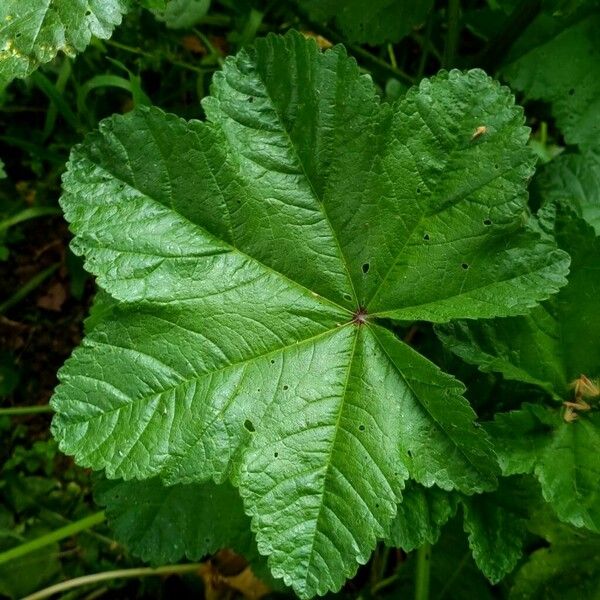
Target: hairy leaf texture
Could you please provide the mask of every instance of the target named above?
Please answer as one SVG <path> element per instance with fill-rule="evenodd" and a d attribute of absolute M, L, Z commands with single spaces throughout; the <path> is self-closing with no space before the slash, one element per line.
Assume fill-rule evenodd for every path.
<path fill-rule="evenodd" d="M 394 335 L 386 326 L 390 319 L 445 320 L 521 314 L 563 286 L 569 258 L 550 241 L 522 227 L 532 157 L 526 147 L 528 131 L 510 93 L 480 71 L 442 73 L 413 89 L 396 105 L 381 105 L 372 82 L 340 46 L 321 54 L 314 43 L 293 32 L 283 37 L 270 36 L 226 62 L 204 104 L 208 122 L 186 121 L 150 108 L 107 120 L 73 152 L 65 178 L 62 205 L 75 237 L 73 246 L 101 287 L 116 300 L 115 307 L 96 315 L 96 324 L 59 374 L 61 382 L 51 403 L 57 412 L 52 427 L 62 449 L 84 466 L 105 470 L 109 478 L 159 478 L 167 484 L 230 480 L 238 487 L 261 553 L 269 556 L 271 571 L 304 598 L 336 589 L 367 560 L 378 539 L 387 535 L 408 477 L 421 484 L 470 494 L 495 488 L 496 462 L 488 440 L 463 396 L 464 387 Z M 479 125 L 488 127 L 485 136 L 472 139 Z"/>

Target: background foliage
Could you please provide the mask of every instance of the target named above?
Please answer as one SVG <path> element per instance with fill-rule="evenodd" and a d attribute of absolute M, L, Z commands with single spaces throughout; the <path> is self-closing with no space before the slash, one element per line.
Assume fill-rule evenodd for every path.
<path fill-rule="evenodd" d="M 393 524 L 368 560 L 338 594 L 343 596 L 408 594 L 420 598 L 591 598 L 598 588 L 600 532 L 600 435 L 595 384 L 580 378 L 600 376 L 600 241 L 600 37 L 600 4 L 595 0 L 465 0 L 405 2 L 398 0 L 348 1 L 119 0 L 85 2 L 62 0 L 6 0 L 0 7 L 0 413 L 2 464 L 0 478 L 0 596 L 19 598 L 57 582 L 104 571 L 202 561 L 187 573 L 171 569 L 162 577 L 148 577 L 146 571 L 79 587 L 61 597 L 152 598 L 199 594 L 211 597 L 293 595 L 279 580 L 273 579 L 257 548 L 237 492 L 227 485 L 180 483 L 166 490 L 157 479 L 140 483 L 105 480 L 78 466 L 59 452 L 50 435 L 48 401 L 56 384 L 56 372 L 82 337 L 83 321 L 97 289 L 69 247 L 70 237 L 57 204 L 70 150 L 106 117 L 138 108 L 139 130 L 151 104 L 184 118 L 219 120 L 214 100 L 205 101 L 214 74 L 227 58 L 266 34 L 298 29 L 324 49 L 341 41 L 375 85 L 367 102 L 382 102 L 382 112 L 398 99 L 408 107 L 415 93 L 406 90 L 443 68 L 481 68 L 511 87 L 531 129 L 527 150 L 502 146 L 481 165 L 514 160 L 514 194 L 530 204 L 518 217 L 550 247 L 555 243 L 572 258 L 567 285 L 526 314 L 482 321 L 460 320 L 434 326 L 435 314 L 410 315 L 390 326 L 405 342 L 466 385 L 466 394 L 499 456 L 500 484 L 448 492 L 409 481 Z M 99 294 L 84 328 L 90 335 L 116 309 L 110 297 Z M 212 95 L 226 100 L 227 89 L 218 76 Z M 244 135 L 223 119 L 222 128 L 234 140 Z M 557 266 L 546 275 L 559 281 L 565 272 Z M 478 148 L 473 126 L 464 142 Z M 341 148 L 352 149 L 353 127 Z M 466 93 L 452 102 L 477 103 Z M 283 82 L 288 75 L 284 64 L 275 75 Z M 449 166 L 448 174 L 461 172 L 458 163 Z M 83 182 L 71 178 L 71 194 Z M 229 77 L 235 76 L 235 62 L 228 62 Z M 539 221 L 527 216 L 539 210 Z"/>

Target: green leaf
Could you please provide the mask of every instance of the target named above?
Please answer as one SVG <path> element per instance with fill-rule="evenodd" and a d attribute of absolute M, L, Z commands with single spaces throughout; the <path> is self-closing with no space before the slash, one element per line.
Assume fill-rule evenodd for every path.
<path fill-rule="evenodd" d="M 479 323 L 459 322 L 438 327 L 436 331 L 447 347 L 468 362 L 479 365 L 482 371 L 499 371 L 507 378 L 537 384 L 560 401 L 566 400 L 569 383 L 583 374 L 592 377 L 600 373 L 600 318 L 600 278 L 596 275 L 600 258 L 600 240 L 586 223 L 559 206 L 559 214 L 555 221 L 555 235 L 560 247 L 569 252 L 572 259 L 568 285 L 555 296 L 532 311 L 528 316 L 488 321 Z"/>
<path fill-rule="evenodd" d="M 600 586 L 600 536 L 558 524 L 553 520 L 538 532 L 550 542 L 550 547 L 537 550 L 531 554 L 529 559 L 517 573 L 509 596 L 510 600 L 564 600 L 597 599 Z"/>
<path fill-rule="evenodd" d="M 567 153 L 560 156 L 543 166 L 533 181 L 533 190 L 536 195 L 547 202 L 554 202 L 558 201 L 569 207 L 594 227 L 596 235 L 600 235 L 600 146 L 590 148 L 579 153 Z"/>
<path fill-rule="evenodd" d="M 170 0 L 138 0 L 140 5 L 144 8 L 151 10 L 165 10 L 169 1 Z"/>
<path fill-rule="evenodd" d="M 7 176 L 5 170 L 3 161 L 0 158 L 0 179 L 6 178 Z"/>
<path fill-rule="evenodd" d="M 465 388 L 384 328 L 388 317 L 444 321 L 454 316 L 474 317 L 521 313 L 562 286 L 569 258 L 546 239 L 521 227 L 531 162 L 522 115 L 509 93 L 480 71 L 444 73 L 414 89 L 395 105 L 380 104 L 374 86 L 340 47 L 320 54 L 315 43 L 293 32 L 283 37 L 271 36 L 226 62 L 204 104 L 209 122 L 185 121 L 148 107 L 103 122 L 71 156 L 61 203 L 75 236 L 74 251 L 85 256 L 87 268 L 118 305 L 97 315 L 95 326 L 59 374 L 61 381 L 52 402 L 57 413 L 52 427 L 62 449 L 83 465 L 126 479 L 159 477 L 169 484 L 232 480 L 239 488 L 262 554 L 269 555 L 271 571 L 304 598 L 336 589 L 367 560 L 378 539 L 387 535 L 406 479 L 468 494 L 494 489 L 497 466 L 487 438 L 462 394 Z M 488 123 L 487 138 L 471 139 L 479 123 Z"/>
<path fill-rule="evenodd" d="M 21 78 L 26 77 L 41 65 L 50 61 L 61 51 L 70 56 L 85 49 L 93 36 L 107 40 L 111 35 L 114 27 L 121 23 L 122 15 L 131 8 L 130 0 L 93 0 L 85 2 L 78 0 L 3 0 L 0 6 L 0 82 L 6 83 L 17 77 Z"/>
<path fill-rule="evenodd" d="M 430 573 L 431 582 L 430 587 L 432 598 L 442 598 L 456 600 L 490 600 L 495 597 L 488 582 L 474 563 L 471 552 L 467 544 L 466 537 L 457 518 L 450 521 L 443 531 L 440 540 L 432 547 Z M 405 598 L 414 596 L 414 587 L 399 597 Z"/>
<path fill-rule="evenodd" d="M 557 26 L 556 22 L 547 17 L 541 17 L 538 26 L 532 26 L 530 35 L 534 40 L 539 37 L 539 42 L 504 69 L 504 75 L 513 87 L 524 92 L 528 98 L 545 100 L 551 104 L 553 113 L 567 143 L 588 146 L 596 144 L 600 134 L 600 120 L 598 116 L 600 109 L 600 43 L 597 33 L 600 27 L 600 15 L 597 11 L 574 22 L 565 20 L 565 27 Z M 548 39 L 544 29 L 557 32 Z"/>
<path fill-rule="evenodd" d="M 164 9 L 155 12 L 157 19 L 165 22 L 166 26 L 171 29 L 184 29 L 192 27 L 198 23 L 207 13 L 210 7 L 211 0 L 171 0 Z"/>
<path fill-rule="evenodd" d="M 299 0 L 301 7 L 308 11 L 312 19 L 319 21 L 330 21 L 335 19 L 336 24 L 342 31 L 349 41 L 375 45 L 387 42 L 397 42 L 408 34 L 416 26 L 424 22 L 433 4 L 433 0 L 415 0 L 411 2 L 399 2 L 395 0 L 372 0 L 369 5 L 369 9 L 365 10 L 364 2 L 357 0 Z"/>
<path fill-rule="evenodd" d="M 544 498 L 552 507 L 560 519 L 577 527 L 585 527 L 596 532 L 600 531 L 600 466 L 597 460 L 597 455 L 600 444 L 600 415 L 596 412 L 580 416 L 575 422 L 567 423 L 556 412 L 525 404 L 522 410 L 496 416 L 495 422 L 487 427 L 494 439 L 501 466 L 505 475 L 533 472 L 541 485 Z"/>
<path fill-rule="evenodd" d="M 569 383 L 583 374 L 596 376 L 600 367 L 600 319 L 600 279 L 597 274 L 600 257 L 600 240 L 586 223 L 558 205 L 554 224 L 556 237 L 560 246 L 571 253 L 572 261 L 569 283 L 559 294 L 532 311 L 529 316 L 474 323 L 461 322 L 438 328 L 438 333 L 446 345 L 464 359 L 480 366 L 483 371 L 493 370 L 501 372 L 508 378 L 537 384 L 548 391 L 558 401 L 569 400 Z M 557 412 L 525 404 L 523 410 L 496 416 L 495 424 L 488 428 L 493 435 L 504 474 L 533 472 L 540 482 L 544 497 L 563 521 L 596 531 L 600 529 L 600 466 L 596 458 L 600 444 L 600 414 L 595 410 L 586 414 L 580 413 L 577 421 L 568 424 Z"/>
<path fill-rule="evenodd" d="M 213 483 L 178 485 L 165 488 L 157 477 L 143 482 L 100 481 L 95 490 L 95 500 L 106 508 L 107 519 L 118 541 L 123 544 L 135 555 L 155 565 L 175 563 L 184 558 L 194 561 L 223 548 L 232 548 L 249 558 L 256 553 L 255 544 L 250 531 L 250 520 L 244 513 L 241 500 L 236 490 L 229 484 L 217 485 Z"/>
<path fill-rule="evenodd" d="M 387 545 L 403 549 L 405 552 L 409 552 L 425 544 L 435 544 L 439 538 L 443 525 L 456 513 L 457 497 L 435 487 L 426 488 L 417 484 L 412 481 L 408 481 L 404 490 L 402 502 L 398 506 L 398 511 L 390 529 L 390 533 L 385 541 Z"/>
<path fill-rule="evenodd" d="M 464 510 L 464 529 L 468 535 L 469 545 L 472 551 L 474 560 L 479 568 L 492 583 L 496 583 L 513 570 L 521 556 L 527 531 L 528 509 L 531 504 L 531 492 L 524 479 L 501 479 L 499 490 L 471 497 L 461 497 Z"/>

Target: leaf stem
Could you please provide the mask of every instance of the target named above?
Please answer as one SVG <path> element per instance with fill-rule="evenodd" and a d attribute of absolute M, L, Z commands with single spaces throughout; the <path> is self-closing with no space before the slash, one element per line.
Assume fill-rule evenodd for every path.
<path fill-rule="evenodd" d="M 4 552 L 0 553 L 0 565 L 4 564 L 14 559 L 19 558 L 37 550 L 86 530 L 98 524 L 102 523 L 105 519 L 104 510 L 93 514 L 42 536 L 19 545 Z"/>
<path fill-rule="evenodd" d="M 35 414 L 46 413 L 50 413 L 54 411 L 50 406 L 46 405 L 39 405 L 35 406 L 15 407 L 0 408 L 0 417 L 5 416 L 15 416 Z"/>
<path fill-rule="evenodd" d="M 309 25 L 312 30 L 320 34 L 335 43 L 345 42 L 350 53 L 351 53 L 367 62 L 369 62 L 377 69 L 404 81 L 411 85 L 415 84 L 414 78 L 399 68 L 393 66 L 384 60 L 374 55 L 357 45 L 348 44 L 343 38 L 333 30 L 311 20 L 307 14 L 296 4 L 295 11 L 298 16 Z"/>
<path fill-rule="evenodd" d="M 489 72 L 493 72 L 498 68 L 500 61 L 504 58 L 515 41 L 531 23 L 536 17 L 540 11 L 542 6 L 541 0 L 524 0 L 517 3 L 515 8 L 509 16 L 500 32 L 487 43 L 486 47 L 478 58 L 477 63 Z"/>
<path fill-rule="evenodd" d="M 127 52 L 153 59 L 156 58 L 156 55 L 136 47 L 130 46 L 116 41 L 112 39 L 103 41 L 108 45 Z M 194 66 L 182 61 L 175 59 L 171 56 L 167 56 L 167 60 L 174 65 L 193 72 L 204 75 L 206 70 Z"/>
<path fill-rule="evenodd" d="M 423 37 L 420 36 L 414 37 L 421 46 L 421 55 L 419 61 L 417 81 L 420 81 L 424 75 L 430 51 L 431 51 L 441 63 L 441 58 L 439 53 L 435 54 L 436 51 L 431 41 L 432 25 L 433 19 L 429 16 L 426 23 L 425 32 Z"/>
<path fill-rule="evenodd" d="M 415 580 L 415 600 L 429 600 L 430 571 L 431 557 L 431 544 L 425 544 L 417 550 L 417 560 Z"/>
<path fill-rule="evenodd" d="M 388 54 L 390 59 L 390 63 L 391 65 L 394 69 L 398 69 L 398 65 L 397 62 L 393 45 L 390 42 L 387 46 Z"/>
<path fill-rule="evenodd" d="M 451 68 L 454 64 L 458 44 L 460 29 L 460 15 L 461 9 L 460 0 L 449 0 L 448 5 L 448 19 L 446 41 L 444 50 L 443 65 L 446 68 Z"/>
<path fill-rule="evenodd" d="M 23 598 L 23 600 L 42 600 L 55 594 L 79 587 L 113 579 L 137 578 L 141 577 L 191 573 L 197 571 L 202 565 L 202 563 L 190 563 L 192 564 L 170 565 L 155 568 L 145 567 L 116 570 L 92 574 L 71 579 L 51 586 Z"/>

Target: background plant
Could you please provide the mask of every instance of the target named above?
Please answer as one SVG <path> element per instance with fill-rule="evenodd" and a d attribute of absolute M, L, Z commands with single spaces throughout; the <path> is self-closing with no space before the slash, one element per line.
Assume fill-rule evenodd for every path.
<path fill-rule="evenodd" d="M 116 2 L 77 10 L 58 0 L 47 5 L 7 2 L 0 10 L 0 77 L 4 82 L 0 155 L 4 161 L 1 197 L 0 248 L 4 286 L 0 391 L 4 394 L 3 541 L 1 592 L 16 598 L 59 580 L 130 566 L 127 579 L 95 579 L 69 593 L 115 595 L 123 584 L 125 596 L 165 593 L 173 586 L 213 586 L 218 571 L 221 589 L 249 595 L 285 591 L 258 554 L 236 488 L 189 482 L 199 477 L 186 466 L 163 470 L 156 461 L 119 461 L 119 443 L 109 452 L 92 450 L 104 434 L 81 438 L 65 416 L 78 413 L 63 390 L 56 398 L 62 414 L 54 430 L 79 460 L 121 475 L 159 475 L 174 487 L 165 489 L 156 478 L 143 483 L 97 481 L 62 457 L 48 437 L 48 401 L 58 368 L 80 337 L 79 324 L 95 291 L 78 258 L 66 250 L 67 234 L 56 203 L 69 151 L 107 115 L 138 111 L 109 121 L 73 154 L 63 202 L 98 282 L 119 300 L 140 300 L 145 292 L 132 283 L 126 260 L 106 271 L 106 249 L 124 230 L 96 229 L 79 196 L 96 198 L 105 223 L 115 217 L 105 191 L 117 182 L 95 178 L 104 165 L 118 165 L 115 135 L 134 150 L 133 133 L 169 132 L 180 190 L 197 198 L 182 160 L 185 147 L 204 153 L 196 138 L 213 140 L 206 169 L 217 163 L 224 181 L 253 209 L 276 188 L 308 201 L 302 178 L 317 184 L 313 191 L 343 190 L 346 205 L 359 206 L 361 188 L 383 197 L 420 195 L 434 203 L 500 169 L 502 185 L 483 184 L 479 212 L 470 207 L 466 221 L 452 220 L 453 242 L 436 250 L 436 241 L 446 238 L 452 203 L 411 243 L 403 261 L 420 275 L 414 298 L 401 293 L 403 312 L 382 323 L 415 350 L 403 350 L 400 374 L 440 382 L 443 395 L 432 445 L 408 434 L 410 453 L 394 466 L 409 475 L 394 522 L 386 526 L 401 492 L 372 499 L 370 509 L 380 524 L 346 522 L 359 534 L 358 550 L 350 541 L 337 560 L 330 549 L 326 572 L 275 559 L 270 565 L 303 595 L 338 587 L 356 569 L 354 556 L 369 560 L 341 593 L 381 595 L 406 592 L 421 598 L 502 595 L 519 598 L 590 595 L 597 582 L 598 485 L 596 413 L 598 260 L 598 43 L 593 33 L 599 6 L 593 1 L 401 3 L 376 2 L 366 17 L 352 3 L 182 2 Z M 338 81 L 354 90 L 336 129 L 315 162 L 310 151 L 311 130 L 291 130 L 291 143 L 301 149 L 302 177 L 278 154 L 263 154 L 278 131 L 256 137 L 247 120 L 267 118 L 265 102 L 248 78 L 248 66 L 281 83 L 277 113 L 282 123 L 310 123 L 316 105 L 300 119 L 284 93 L 294 87 L 288 59 L 296 53 L 324 78 L 323 64 L 336 58 Z M 85 390 L 80 376 L 102 366 L 101 354 L 82 367 L 94 343 L 132 341 L 142 317 L 100 293 L 85 327 L 91 343 L 81 349 L 63 375 Z M 448 302 L 411 312 L 410 302 L 441 290 L 449 297 L 454 281 L 484 282 L 498 260 L 494 238 L 513 259 L 486 307 L 469 313 L 463 303 Z M 341 41 L 376 85 L 368 84 L 338 48 L 325 56 L 299 37 L 258 43 L 256 51 L 227 62 L 209 98 L 199 105 L 226 56 L 268 32 L 283 33 L 291 27 L 310 34 L 322 48 Z M 378 274 L 377 238 L 352 234 L 345 249 L 351 278 L 359 290 Z M 399 139 L 418 157 L 428 157 L 420 174 L 408 158 L 391 152 L 372 167 L 375 152 L 358 153 L 361 144 L 385 148 L 397 108 L 414 126 Z M 513 87 L 533 133 L 529 140 L 507 95 L 480 74 L 441 76 L 406 94 L 408 88 L 442 68 L 482 68 Z M 423 355 L 467 385 L 464 393 L 485 426 L 464 437 L 471 417 L 459 385 L 418 357 Z M 421 177 L 406 195 L 382 182 L 386 168 Z M 474 452 L 476 469 L 469 473 L 462 458 L 454 462 L 445 435 L 456 425 L 464 434 L 448 438 L 464 453 Z M 152 578 L 135 556 L 173 572 L 195 571 L 202 577 Z M 317 261 L 302 261 L 320 296 L 332 297 Z M 262 439 L 261 417 L 242 415 L 241 440 Z M 169 375 L 156 364 L 132 362 L 147 386 Z M 191 127 L 146 107 L 152 104 L 186 118 L 209 118 L 211 126 Z M 289 317 L 289 300 L 265 286 L 265 306 L 279 306 Z M 277 554 L 276 529 L 265 534 L 264 522 L 258 529 L 261 548 Z M 445 287 L 421 277 L 437 260 L 446 273 Z M 434 110 L 426 120 L 418 110 L 427 97 L 436 99 L 452 118 Z M 138 181 L 152 182 L 155 167 L 136 162 Z M 372 449 L 386 469 L 392 452 L 378 441 Z M 213 463 L 220 480 L 239 469 L 237 457 L 226 467 Z M 428 326 L 454 318 L 502 316 L 498 319 Z M 239 139 L 253 151 L 254 166 L 239 158 Z M 230 547 L 250 561 L 254 577 L 240 559 L 215 551 Z M 213 553 L 212 564 L 168 566 L 181 560 L 200 560 Z M 372 226 L 396 231 L 392 220 L 380 214 Z M 152 278 L 150 263 L 138 264 L 135 279 Z M 502 476 L 495 485 L 491 447 L 498 455 Z M 315 528 L 341 544 L 340 528 Z M 435 468 L 436 447 L 442 452 L 446 474 Z M 350 419 L 360 437 L 368 428 L 362 419 Z M 413 396 L 425 405 L 434 397 L 424 389 Z M 160 300 L 160 276 L 153 276 L 154 301 Z M 256 179 L 256 164 L 277 176 Z M 383 413 L 374 421 L 385 429 L 393 420 Z M 174 270 L 168 293 L 177 287 L 182 271 Z M 15 564 L 40 576 L 19 578 Z M 477 258 L 486 247 L 489 262 L 478 269 Z M 481 237 L 461 242 L 461 228 Z M 281 453 L 268 441 L 253 448 Z M 298 493 L 291 491 L 279 500 L 283 507 Z M 146 336 L 137 348 L 154 352 Z M 436 149 L 453 158 L 441 165 Z M 456 401 L 456 415 L 440 409 Z M 304 87 L 306 106 L 311 106 L 310 85 Z M 417 413 L 401 420 L 410 429 Z M 299 243 L 284 258 L 298 256 Z M 323 300 L 311 300 L 318 314 Z M 194 508 L 199 497 L 207 513 Z"/>

